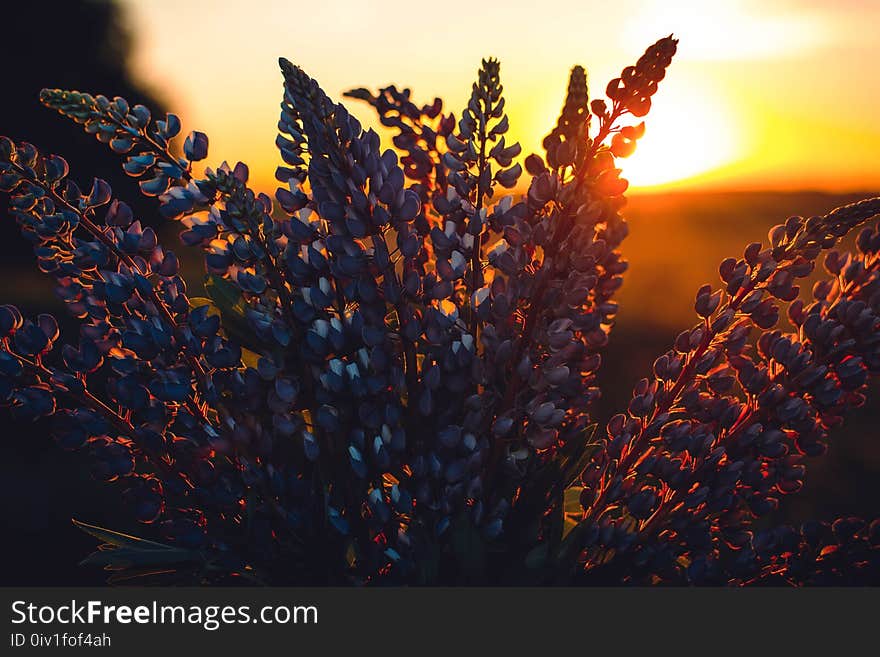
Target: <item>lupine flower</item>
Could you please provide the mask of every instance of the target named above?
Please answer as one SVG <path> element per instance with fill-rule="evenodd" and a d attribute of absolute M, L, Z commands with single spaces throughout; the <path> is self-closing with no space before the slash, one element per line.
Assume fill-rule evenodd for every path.
<path fill-rule="evenodd" d="M 806 459 L 820 455 L 848 409 L 860 405 L 880 365 L 877 229 L 864 228 L 854 255 L 830 251 L 844 234 L 880 213 L 876 198 L 807 220 L 793 218 L 771 232 L 769 247 L 754 244 L 720 266 L 721 288 L 701 287 L 694 302 L 699 324 L 682 334 L 636 387 L 629 407 L 598 429 L 590 407 L 600 393 L 594 380 L 618 310 L 614 297 L 628 265 L 619 251 L 628 230 L 622 213 L 627 185 L 616 162 L 634 152 L 646 115 L 678 42 L 667 36 L 591 100 L 584 67 L 573 67 L 561 116 L 544 141 L 545 152 L 520 161 L 521 147 L 509 141 L 500 62 L 483 59 L 466 106 L 454 116 L 438 100 L 419 106 L 408 89 L 353 90 L 345 96 L 368 102 L 394 134 L 390 150 L 300 67 L 280 59 L 284 90 L 276 142 L 281 159 L 274 198 L 253 191 L 244 163 L 200 168 L 210 149 L 207 135 L 194 130 L 181 140 L 182 122 L 173 113 L 156 121 L 145 107 L 73 91 L 44 90 L 40 100 L 110 146 L 164 218 L 180 222 L 182 245 L 204 251 L 206 297 L 190 297 L 175 256 L 100 179 L 85 191 L 72 182 L 66 161 L 23 142 L 0 138 L 0 185 L 41 270 L 55 279 L 57 294 L 80 324 L 79 340 L 63 339 L 51 315 L 26 318 L 13 306 L 0 306 L 0 395 L 13 414 L 49 419 L 62 448 L 88 450 L 95 478 L 120 487 L 145 537 L 78 523 L 114 550 L 100 550 L 89 561 L 128 574 L 175 571 L 178 581 L 319 584 L 650 582 L 737 583 L 849 583 L 877 575 L 877 526 L 856 520 L 757 530 L 755 521 L 803 484 Z M 810 304 L 800 299 L 797 281 L 810 274 L 823 251 L 830 278 L 816 285 Z M 777 328 L 780 303 L 786 304 L 792 332 Z"/>

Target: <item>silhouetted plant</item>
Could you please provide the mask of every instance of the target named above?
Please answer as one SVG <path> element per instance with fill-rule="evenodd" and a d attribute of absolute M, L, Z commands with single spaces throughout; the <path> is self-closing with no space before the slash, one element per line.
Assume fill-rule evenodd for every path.
<path fill-rule="evenodd" d="M 628 231 L 621 213 L 627 185 L 615 161 L 632 153 L 645 125 L 621 125 L 622 119 L 645 116 L 678 42 L 664 37 L 607 86 L 607 99 L 589 102 L 585 69 L 574 67 L 561 117 L 544 142 L 546 157 L 527 157 L 528 193 L 507 195 L 522 175 L 519 144 L 510 144 L 497 60 L 485 60 L 458 122 L 438 100 L 419 108 L 405 89 L 355 90 L 346 95 L 369 102 L 393 132 L 400 159 L 297 67 L 282 59 L 284 94 L 277 143 L 285 165 L 277 169 L 276 202 L 249 189 L 245 164 L 194 171 L 209 149 L 205 134 L 190 132 L 178 157 L 170 147 L 182 127 L 172 113 L 156 121 L 145 107 L 71 91 L 45 90 L 40 99 L 124 156 L 123 167 L 147 196 L 158 197 L 162 216 L 183 222 L 181 241 L 205 250 L 207 298 L 189 298 L 175 258 L 100 179 L 85 193 L 70 179 L 64 159 L 3 138 L 0 142 L 0 187 L 12 193 L 11 209 L 71 313 L 83 321 L 79 342 L 60 346 L 57 322 L 47 314 L 27 321 L 10 305 L 0 309 L 2 394 L 15 414 L 53 418 L 61 445 L 90 450 L 97 478 L 120 483 L 138 520 L 157 525 L 157 542 L 79 523 L 107 545 L 87 560 L 129 576 L 166 574 L 180 581 L 226 581 L 235 577 L 262 583 L 641 583 L 864 582 L 877 576 L 878 527 L 855 520 L 757 531 L 754 522 L 802 484 L 805 457 L 822 454 L 829 430 L 863 400 L 868 380 L 880 370 L 880 233 L 865 227 L 852 255 L 829 251 L 843 235 L 880 213 L 880 199 L 871 199 L 805 220 L 795 217 L 771 231 L 768 247 L 755 244 L 721 265 L 722 289 L 703 286 L 695 299 L 699 324 L 682 334 L 635 389 L 629 408 L 597 432 L 589 407 L 600 393 L 593 382 L 618 309 L 613 299 L 627 265 L 618 250 Z M 798 299 L 797 280 L 810 274 L 824 250 L 829 278 L 816 285 L 810 304 Z M 779 303 L 786 303 L 793 332 L 777 329 Z"/>
<path fill-rule="evenodd" d="M 65 157 L 75 171 L 84 171 L 108 180 L 118 194 L 128 198 L 135 212 L 148 216 L 152 211 L 151 199 L 138 198 L 136 184 L 121 171 L 112 154 L 107 153 L 86 134 L 77 134 L 50 112 L 34 107 L 34 99 L 45 85 L 67 88 L 95 88 L 123 96 L 131 102 L 145 104 L 156 112 L 165 110 L 164 99 L 135 79 L 130 71 L 135 42 L 129 26 L 128 11 L 115 0 L 81 0 L 59 3 L 51 8 L 51 20 L 47 20 L 47 7 L 39 3 L 8 3 L 4 8 L 4 23 L 9 26 L 0 42 L 0 60 L 17 63 L 8 67 L 3 76 L 4 101 L 0 106 L 0 124 L 6 134 L 28 134 L 38 148 L 44 149 L 56 144 L 64 144 Z M 16 224 L 3 203 L 0 208 L 0 244 L 18 245 Z M 6 265 L 27 263 L 31 257 L 27 249 L 3 248 L 0 252 Z M 35 47 L 32 32 L 21 27 L 40 24 L 40 45 Z"/>

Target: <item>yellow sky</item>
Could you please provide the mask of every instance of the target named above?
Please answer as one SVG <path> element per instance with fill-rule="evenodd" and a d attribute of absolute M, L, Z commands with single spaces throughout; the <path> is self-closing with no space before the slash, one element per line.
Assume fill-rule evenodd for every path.
<path fill-rule="evenodd" d="M 368 0 L 325 0 L 321 2 L 247 1 L 127 0 L 135 34 L 137 73 L 162 93 L 187 127 L 208 132 L 211 144 L 210 162 L 246 160 L 258 188 L 272 188 L 274 167 L 280 162 L 273 147 L 282 85 L 276 58 L 282 55 L 302 66 L 335 98 L 351 87 L 411 86 L 418 101 L 440 96 L 459 114 L 481 56 L 500 57 L 513 137 L 520 140 L 526 153 L 536 151 L 558 115 L 570 66 L 586 65 L 595 94 L 658 37 L 674 32 L 680 39 L 679 51 L 647 117 L 648 130 L 635 155 L 624 163 L 624 174 L 637 187 L 880 190 L 880 79 L 879 0 L 823 2 L 800 0 L 737 0 L 689 2 L 557 0 L 551 3 L 491 0 L 429 4 Z M 369 109 L 352 101 L 347 105 L 365 124 L 375 126 Z"/>

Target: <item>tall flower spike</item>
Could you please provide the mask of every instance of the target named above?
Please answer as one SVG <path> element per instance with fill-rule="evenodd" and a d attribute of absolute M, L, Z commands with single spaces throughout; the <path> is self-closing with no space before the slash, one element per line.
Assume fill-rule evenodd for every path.
<path fill-rule="evenodd" d="M 106 144 L 116 153 L 127 155 L 123 168 L 131 176 L 141 178 L 140 187 L 146 196 L 159 196 L 172 185 L 184 184 L 190 179 L 191 163 L 207 157 L 208 139 L 204 133 L 191 132 L 185 140 L 183 157 L 176 157 L 171 151 L 171 142 L 180 133 L 181 125 L 178 116 L 169 113 L 164 120 L 153 120 L 150 110 L 142 105 L 131 106 L 124 98 L 118 97 L 111 100 L 104 96 L 56 89 L 42 89 L 40 99 L 44 105 L 83 126 L 84 130 Z"/>
<path fill-rule="evenodd" d="M 590 438 L 590 406 L 600 393 L 592 383 L 601 362 L 600 351 L 606 345 L 617 307 L 613 300 L 627 265 L 617 249 L 629 230 L 620 212 L 626 184 L 614 166 L 615 151 L 604 142 L 627 110 L 615 103 L 600 119 L 597 135 L 588 140 L 589 121 L 583 122 L 580 137 L 564 143 L 578 148 L 565 155 L 570 166 L 549 171 L 536 155 L 526 161 L 533 178 L 524 204 L 512 207 L 499 221 L 504 237 L 490 255 L 490 266 L 498 270 L 489 292 L 490 303 L 485 310 L 496 320 L 485 340 L 487 360 L 499 365 L 485 368 L 490 377 L 484 407 L 495 439 L 489 465 L 490 476 L 519 481 L 534 468 L 558 475 L 557 460 L 564 460 L 576 472 L 596 450 Z M 509 524 L 513 533 L 526 530 L 518 524 L 529 518 L 531 505 L 560 509 L 562 492 L 571 471 L 564 467 L 565 478 L 534 487 L 534 494 L 520 497 Z M 569 115 L 583 115 L 579 105 L 586 103 L 585 78 L 577 68 L 572 72 Z"/>
<path fill-rule="evenodd" d="M 521 165 L 512 161 L 522 152 L 518 142 L 507 146 L 504 135 L 509 129 L 508 117 L 504 112 L 503 86 L 500 81 L 500 62 L 492 58 L 483 60 L 467 106 L 462 112 L 457 134 L 450 134 L 445 141 L 449 150 L 442 157 L 450 172 L 448 176 L 449 189 L 447 193 L 435 192 L 434 208 L 445 218 L 445 227 L 453 229 L 450 236 L 435 231 L 432 235 L 434 246 L 439 255 L 450 258 L 453 280 L 461 278 L 464 282 L 465 299 L 472 300 L 474 295 L 483 285 L 483 239 L 488 227 L 488 200 L 493 197 L 496 185 L 506 188 L 514 187 L 522 171 Z M 476 310 L 472 307 L 467 309 L 469 335 L 476 336 L 478 318 Z M 493 163 L 498 169 L 493 171 Z"/>
<path fill-rule="evenodd" d="M 551 133 L 544 138 L 543 145 L 547 154 L 547 161 L 553 169 L 580 162 L 589 146 L 588 142 L 590 119 L 589 100 L 586 70 L 581 66 L 576 66 L 571 70 L 565 103 L 556 125 Z"/>
<path fill-rule="evenodd" d="M 405 153 L 401 160 L 406 177 L 418 183 L 415 188 L 421 199 L 424 211 L 436 189 L 445 192 L 447 171 L 441 160 L 445 150 L 445 140 L 454 130 L 456 123 L 453 114 L 444 114 L 442 100 L 436 97 L 432 104 L 419 107 L 411 99 L 411 89 L 398 90 L 395 85 L 380 89 L 375 96 L 366 89 L 361 88 L 348 91 L 343 95 L 367 102 L 375 109 L 383 126 L 394 128 L 398 132 L 393 138 L 394 145 Z M 428 231 L 424 226 L 420 226 L 424 233 Z"/>
<path fill-rule="evenodd" d="M 281 62 L 292 116 L 295 111 L 309 144 L 308 176 L 318 216 L 328 225 L 325 232 L 318 224 L 310 236 L 294 237 L 302 245 L 288 252 L 288 264 L 298 277 L 315 276 L 309 289 L 309 303 L 317 312 L 307 319 L 313 325 L 307 336 L 308 351 L 315 351 L 316 398 L 320 404 L 315 425 L 328 436 L 332 455 L 345 454 L 357 481 L 374 478 L 391 470 L 398 480 L 395 496 L 410 496 L 400 460 L 408 443 L 418 378 L 415 342 L 422 332 L 414 305 L 422 300 L 412 291 L 406 291 L 387 245 L 396 240 L 404 270 L 412 270 L 423 252 L 418 231 L 411 226 L 421 210 L 417 192 L 404 188 L 405 178 L 393 151 L 381 151 L 376 133 L 364 130 L 342 105 L 330 103 L 315 81 L 286 61 Z M 399 520 L 391 511 L 390 491 L 373 488 L 367 504 L 375 511 L 374 522 L 364 522 L 346 506 L 344 489 L 337 488 L 327 510 L 341 534 L 359 536 L 365 546 L 378 534 L 396 536 Z M 387 320 L 389 310 L 394 316 L 399 330 L 390 330 Z M 410 401 L 408 410 L 402 400 Z"/>
<path fill-rule="evenodd" d="M 589 122 L 583 116 L 583 106 L 587 99 L 585 72 L 578 66 L 571 73 L 569 92 L 560 125 L 573 135 L 579 121 L 582 141 L 573 138 L 568 143 L 581 149 L 566 155 L 565 162 L 577 164 L 570 172 L 547 170 L 538 156 L 530 156 L 528 166 L 533 176 L 527 197 L 528 209 L 532 214 L 527 230 L 535 244 L 542 249 L 542 261 L 506 244 L 502 254 L 509 272 L 516 272 L 520 301 L 512 303 L 506 299 L 503 304 L 511 313 L 516 309 L 525 319 L 521 326 L 525 340 L 520 340 L 521 345 L 527 344 L 542 322 L 556 322 L 551 333 L 556 334 L 561 329 L 559 340 L 570 330 L 584 345 L 584 371 L 590 378 L 598 365 L 596 350 L 605 344 L 616 308 L 611 298 L 621 283 L 626 264 L 616 250 L 627 234 L 627 226 L 620 213 L 626 182 L 619 178 L 620 169 L 614 169 L 614 152 L 604 141 L 617 126 L 616 122 L 628 111 L 622 103 L 614 103 L 609 110 L 602 101 L 592 103 L 595 112 L 601 106 L 599 131 L 592 140 L 586 139 Z M 522 380 L 543 357 L 537 353 L 526 354 L 515 349 L 513 361 L 513 384 L 507 388 L 505 407 L 515 398 Z M 558 300 L 556 296 L 547 297 L 547 292 L 564 288 L 566 301 L 586 313 L 563 329 L 565 318 L 554 312 L 544 317 L 545 302 Z M 656 43 L 642 59 L 657 64 L 650 72 L 651 78 L 660 78 L 659 70 L 670 62 L 659 60 L 658 52 L 671 57 L 676 43 L 671 37 Z M 554 169 L 561 165 L 557 153 L 554 157 Z M 595 397 L 597 390 L 588 390 L 588 400 Z M 558 133 L 550 145 L 557 150 Z M 535 261 L 542 266 L 533 269 Z"/>
<path fill-rule="evenodd" d="M 592 569 L 610 551 L 634 551 L 656 572 L 672 578 L 678 559 L 699 564 L 685 574 L 697 582 L 708 574 L 719 575 L 718 538 L 736 547 L 751 546 L 750 520 L 775 508 L 778 495 L 799 490 L 804 474 L 801 455 L 821 455 L 829 428 L 839 424 L 846 410 L 862 403 L 868 375 L 877 375 L 878 298 L 874 294 L 878 277 L 875 231 L 868 230 L 860 240 L 861 252 L 850 272 L 852 282 L 838 282 L 840 257 L 830 257 L 832 281 L 815 287 L 816 303 L 805 309 L 793 282 L 808 275 L 821 248 L 833 245 L 846 227 L 855 226 L 880 213 L 880 199 L 870 199 L 805 221 L 797 217 L 770 231 L 775 248 L 761 250 L 760 244 L 749 245 L 742 260 L 727 259 L 719 268 L 727 289 L 713 292 L 708 285 L 699 290 L 694 308 L 705 321 L 679 336 L 674 349 L 655 361 L 655 378 L 639 382 L 626 414 L 615 416 L 608 425 L 608 442 L 602 461 L 584 472 L 581 498 L 586 510 L 584 527 L 594 525 L 599 533 L 591 536 L 585 566 Z M 779 315 L 773 299 L 791 303 L 789 315 L 798 332 L 789 336 L 773 330 Z M 762 331 L 750 356 L 747 337 L 752 326 Z M 754 562 L 733 562 L 727 578 L 743 577 L 737 570 Z M 681 537 L 697 535 L 704 537 L 700 545 Z M 628 513 L 613 512 L 622 506 Z"/>

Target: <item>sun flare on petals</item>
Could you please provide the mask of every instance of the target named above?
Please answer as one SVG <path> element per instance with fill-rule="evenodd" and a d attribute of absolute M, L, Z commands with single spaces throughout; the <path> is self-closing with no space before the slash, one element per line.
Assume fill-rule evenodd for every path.
<path fill-rule="evenodd" d="M 735 116 L 720 96 L 705 95 L 705 89 L 672 83 L 664 89 L 665 96 L 658 95 L 646 122 L 647 127 L 644 137 L 639 140 L 635 153 L 630 158 L 617 160 L 622 172 L 633 188 L 652 188 L 666 186 L 684 181 L 696 181 L 733 162 L 741 155 L 742 140 Z"/>

